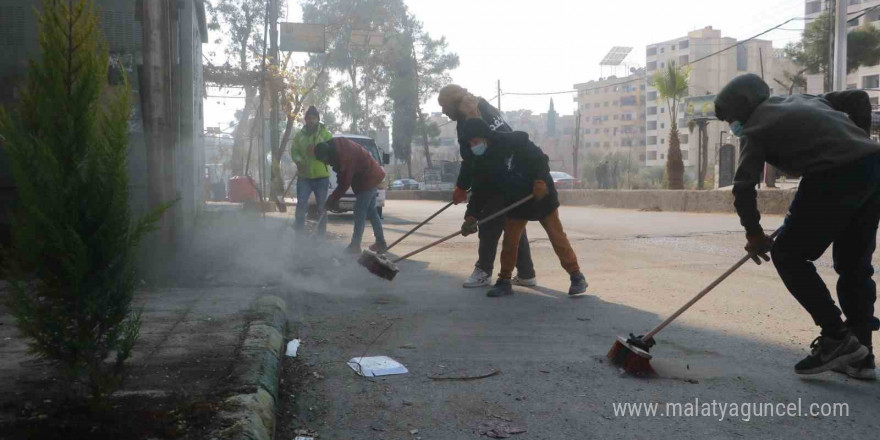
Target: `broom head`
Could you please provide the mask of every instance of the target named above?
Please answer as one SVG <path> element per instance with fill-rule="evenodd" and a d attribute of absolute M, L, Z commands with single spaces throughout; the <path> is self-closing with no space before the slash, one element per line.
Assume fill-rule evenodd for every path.
<path fill-rule="evenodd" d="M 368 250 L 364 250 L 358 260 L 358 263 L 364 267 L 370 272 L 382 278 L 389 280 L 393 280 L 399 271 L 396 265 L 384 255 L 373 252 Z"/>
<path fill-rule="evenodd" d="M 630 338 L 626 338 L 619 336 L 607 355 L 612 364 L 621 368 L 629 374 L 639 376 L 655 376 L 657 375 L 649 363 L 652 356 L 648 353 L 648 349 L 653 345 L 653 339 L 649 345 L 645 343 L 639 338 L 630 334 Z"/>

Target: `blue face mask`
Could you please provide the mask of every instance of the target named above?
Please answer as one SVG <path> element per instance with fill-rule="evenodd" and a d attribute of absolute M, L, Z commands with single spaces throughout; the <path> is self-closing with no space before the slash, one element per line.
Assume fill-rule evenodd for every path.
<path fill-rule="evenodd" d="M 485 142 L 480 142 L 480 143 L 471 147 L 471 149 L 474 155 L 478 156 L 482 156 L 486 151 L 487 150 L 487 146 Z"/>
<path fill-rule="evenodd" d="M 735 122 L 730 123 L 730 129 L 733 135 L 737 137 L 741 137 L 742 135 L 743 129 L 743 125 L 742 123 L 738 121 L 733 121 Z"/>

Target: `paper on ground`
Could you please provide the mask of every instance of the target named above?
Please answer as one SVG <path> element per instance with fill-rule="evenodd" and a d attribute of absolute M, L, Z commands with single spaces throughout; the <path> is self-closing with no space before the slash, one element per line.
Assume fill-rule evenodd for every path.
<path fill-rule="evenodd" d="M 404 374 L 408 373 L 407 368 L 398 362 L 386 356 L 375 356 L 373 357 L 353 358 L 347 363 L 355 372 L 362 376 L 368 377 L 372 377 L 388 375 Z"/>
<path fill-rule="evenodd" d="M 291 357 L 296 357 L 298 348 L 300 344 L 300 340 L 298 339 L 293 339 L 287 344 L 286 355 L 286 356 Z"/>

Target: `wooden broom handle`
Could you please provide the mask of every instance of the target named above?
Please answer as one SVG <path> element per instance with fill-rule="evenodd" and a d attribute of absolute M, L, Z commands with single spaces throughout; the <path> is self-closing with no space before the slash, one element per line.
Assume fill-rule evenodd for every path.
<path fill-rule="evenodd" d="M 390 249 L 426 224 L 431 220 L 454 204 L 456 203 L 453 200 L 418 225 L 414 228 L 406 233 L 406 234 L 399 238 L 386 248 L 382 253 L 387 253 Z"/>
<path fill-rule="evenodd" d="M 748 254 L 742 258 L 735 264 L 674 313 L 664 321 L 641 338 L 643 342 L 648 341 L 655 335 L 676 319 L 687 310 L 735 271 L 752 258 L 756 254 Z M 769 237 L 774 238 L 778 235 L 782 228 L 781 226 Z"/>
<path fill-rule="evenodd" d="M 530 193 L 528 196 L 493 214 L 477 222 L 477 226 L 479 226 L 495 219 L 505 214 L 519 206 L 531 200 L 534 196 Z M 461 230 L 440 239 L 434 242 L 400 257 L 393 261 L 393 263 L 397 263 L 412 256 L 421 252 L 463 234 Z"/>

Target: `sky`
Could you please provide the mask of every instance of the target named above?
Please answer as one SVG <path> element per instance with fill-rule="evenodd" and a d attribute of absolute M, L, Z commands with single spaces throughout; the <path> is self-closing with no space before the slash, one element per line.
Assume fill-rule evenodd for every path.
<path fill-rule="evenodd" d="M 575 83 L 587 82 L 613 73 L 610 67 L 601 68 L 598 63 L 613 46 L 629 46 L 634 48 L 626 62 L 630 66 L 644 66 L 646 45 L 682 37 L 690 31 L 708 26 L 721 30 L 723 35 L 743 40 L 791 18 L 804 16 L 805 0 L 631 0 L 626 2 L 580 0 L 406 0 L 407 5 L 433 37 L 446 36 L 450 51 L 459 54 L 461 65 L 450 73 L 454 82 L 487 99 L 496 96 L 497 81 L 501 80 L 502 93 L 570 91 Z M 574 93 L 549 96 L 525 96 L 501 95 L 502 110 L 529 109 L 536 113 L 546 112 L 552 96 L 557 112 L 570 115 L 575 109 Z M 206 126 L 227 125 L 242 100 L 212 98 L 207 103 Z M 783 47 L 785 43 L 799 39 L 804 21 L 795 21 L 759 38 L 774 41 L 774 47 Z M 289 21 L 297 21 L 301 16 L 297 0 L 290 0 Z M 424 107 L 424 112 L 440 111 L 433 96 Z M 623 76 L 628 70 L 619 66 L 617 76 Z"/>

